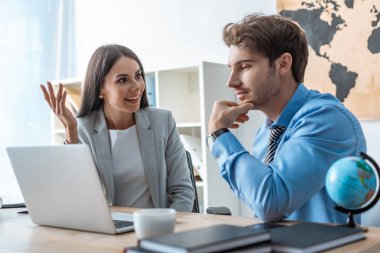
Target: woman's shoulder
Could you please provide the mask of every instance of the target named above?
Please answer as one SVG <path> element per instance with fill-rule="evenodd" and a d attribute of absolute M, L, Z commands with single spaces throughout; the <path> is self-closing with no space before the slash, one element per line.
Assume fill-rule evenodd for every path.
<path fill-rule="evenodd" d="M 78 117 L 77 118 L 78 126 L 79 130 L 81 128 L 85 128 L 89 126 L 93 126 L 97 116 L 97 110 L 95 110 L 84 116 Z"/>
<path fill-rule="evenodd" d="M 150 107 L 145 107 L 141 109 L 140 108 L 141 113 L 146 114 L 150 119 L 154 119 L 157 118 L 162 120 L 162 117 L 172 117 L 172 115 L 171 111 L 165 109 Z"/>
<path fill-rule="evenodd" d="M 138 112 L 136 116 L 136 123 L 140 125 L 141 126 L 148 126 L 148 124 L 151 129 L 159 129 L 163 131 L 163 129 L 171 129 L 174 125 L 175 127 L 175 121 L 173 117 L 171 112 L 168 110 L 156 108 L 148 107 L 144 107 L 146 108 L 141 108 Z"/>

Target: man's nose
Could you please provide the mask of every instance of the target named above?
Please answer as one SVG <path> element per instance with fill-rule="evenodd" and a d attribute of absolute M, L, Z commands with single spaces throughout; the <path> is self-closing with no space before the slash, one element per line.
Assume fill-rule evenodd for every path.
<path fill-rule="evenodd" d="M 227 86 L 231 88 L 235 88 L 241 85 L 241 82 L 237 75 L 233 72 L 231 72 L 229 79 L 227 83 Z"/>

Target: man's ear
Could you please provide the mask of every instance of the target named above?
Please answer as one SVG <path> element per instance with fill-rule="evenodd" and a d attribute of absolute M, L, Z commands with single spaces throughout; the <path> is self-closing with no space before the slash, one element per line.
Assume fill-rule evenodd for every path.
<path fill-rule="evenodd" d="M 278 61 L 278 73 L 281 75 L 283 75 L 289 72 L 291 72 L 292 62 L 292 57 L 290 53 L 284 53 L 277 59 Z"/>

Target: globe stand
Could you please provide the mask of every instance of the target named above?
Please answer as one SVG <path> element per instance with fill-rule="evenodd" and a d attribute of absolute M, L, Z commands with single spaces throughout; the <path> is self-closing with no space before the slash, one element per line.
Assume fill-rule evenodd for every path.
<path fill-rule="evenodd" d="M 341 206 L 336 206 L 335 209 L 348 215 L 347 220 L 344 226 L 361 229 L 363 232 L 367 232 L 368 230 L 367 228 L 358 226 L 355 222 L 353 216 L 354 214 L 358 214 L 366 211 L 372 208 L 378 201 L 380 197 L 380 190 L 377 190 L 376 196 L 375 196 L 371 202 L 363 207 L 356 209 L 348 209 Z M 379 179 L 380 181 L 380 169 L 378 165 L 371 157 L 366 154 L 362 152 L 360 153 L 361 157 L 365 160 L 368 160 L 375 170 L 376 170 L 377 174 L 378 184 L 380 184 Z"/>
<path fill-rule="evenodd" d="M 351 210 L 344 208 L 340 206 L 336 206 L 335 209 L 341 212 L 346 213 L 347 213 L 347 219 L 345 224 L 343 224 L 343 226 L 360 229 L 361 230 L 364 232 L 367 232 L 369 228 L 358 226 L 354 220 L 353 216 L 354 214 L 352 211 L 357 211 L 355 210 Z M 358 213 L 361 213 L 359 212 L 355 212 L 355 214 Z M 358 210 L 360 210 L 359 208 Z"/>

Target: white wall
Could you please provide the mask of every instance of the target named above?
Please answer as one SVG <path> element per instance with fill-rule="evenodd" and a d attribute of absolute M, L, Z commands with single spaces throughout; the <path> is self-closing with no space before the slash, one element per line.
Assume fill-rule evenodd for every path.
<path fill-rule="evenodd" d="M 275 1 L 243 0 L 82 0 L 76 2 L 76 17 L 78 45 L 77 50 L 79 58 L 79 66 L 81 75 L 83 76 L 90 56 L 99 45 L 110 43 L 118 43 L 128 46 L 138 54 L 143 63 L 146 70 L 151 70 L 193 65 L 203 60 L 222 63 L 226 63 L 228 51 L 222 40 L 222 30 L 225 23 L 238 21 L 246 14 L 252 12 L 262 12 L 266 14 L 274 14 L 276 5 Z M 380 138 L 376 131 L 380 126 L 379 121 L 361 122 L 367 139 L 368 149 L 368 154 L 380 163 Z M 260 112 L 252 112 L 250 121 L 241 128 L 239 135 L 244 146 L 251 151 L 252 147 L 252 139 L 258 127 L 262 123 L 264 118 Z M 242 204 L 241 215 L 246 216 L 252 216 L 251 211 Z M 376 213 L 377 209 L 370 212 Z"/>
<path fill-rule="evenodd" d="M 275 1 L 243 0 L 82 0 L 76 2 L 77 13 L 76 17 L 78 45 L 77 52 L 79 56 L 79 65 L 83 76 L 89 58 L 93 51 L 100 45 L 110 43 L 120 43 L 134 50 L 140 58 L 146 70 L 151 70 L 193 65 L 203 60 L 221 63 L 226 63 L 228 50 L 222 40 L 222 29 L 225 24 L 239 20 L 246 14 L 252 12 L 275 13 Z"/>
<path fill-rule="evenodd" d="M 267 14 L 275 13 L 275 1 L 243 0 L 83 0 L 76 2 L 77 52 L 79 59 L 78 64 L 81 78 L 84 76 L 88 61 L 91 55 L 96 48 L 104 44 L 113 43 L 123 44 L 135 51 L 140 58 L 146 70 L 152 70 L 194 65 L 202 61 L 207 61 L 227 64 L 228 49 L 224 44 L 222 38 L 222 30 L 225 24 L 238 21 L 245 15 L 252 12 L 261 12 Z M 254 131 L 249 128 L 253 125 L 255 129 L 262 120 L 252 121 L 251 124 L 244 128 L 243 132 L 253 137 Z M 248 216 L 252 213 L 248 208 L 242 207 L 241 215 Z M 256 126 L 252 123 L 256 121 Z"/>

